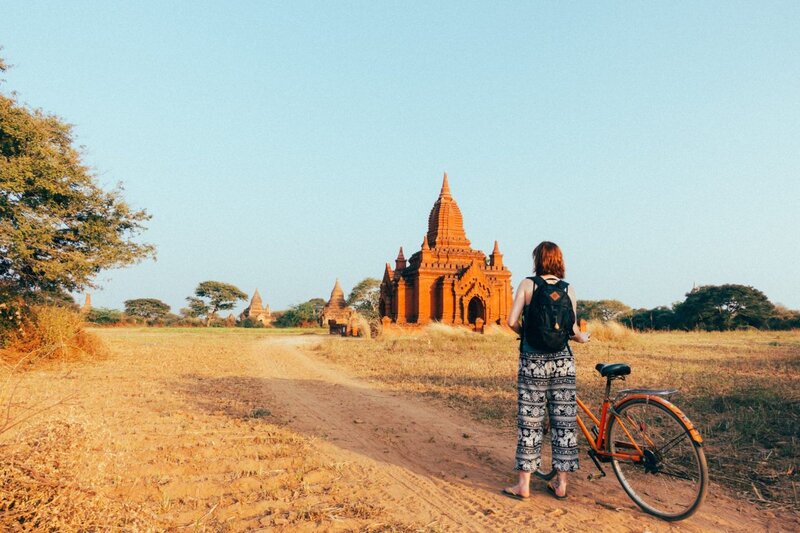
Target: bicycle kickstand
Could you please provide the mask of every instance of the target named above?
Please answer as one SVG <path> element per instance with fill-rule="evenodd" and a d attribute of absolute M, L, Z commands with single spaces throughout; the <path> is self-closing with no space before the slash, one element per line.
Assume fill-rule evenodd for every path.
<path fill-rule="evenodd" d="M 599 475 L 595 474 L 588 474 L 587 479 L 591 481 L 597 479 L 607 476 L 605 472 L 597 458 L 594 450 L 588 450 L 588 454 L 599 471 L 600 473 Z"/>

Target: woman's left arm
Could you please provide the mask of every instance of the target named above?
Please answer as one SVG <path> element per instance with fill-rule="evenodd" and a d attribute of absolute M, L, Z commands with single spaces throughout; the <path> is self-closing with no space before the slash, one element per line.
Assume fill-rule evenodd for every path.
<path fill-rule="evenodd" d="M 520 319 L 525 303 L 526 296 L 525 283 L 528 279 L 523 279 L 517 289 L 510 313 L 508 319 L 508 326 L 517 333 L 520 333 Z"/>

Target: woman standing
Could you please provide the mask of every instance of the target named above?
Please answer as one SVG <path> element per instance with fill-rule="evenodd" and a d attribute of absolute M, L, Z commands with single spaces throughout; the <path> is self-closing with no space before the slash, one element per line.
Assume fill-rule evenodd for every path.
<path fill-rule="evenodd" d="M 577 300 L 573 288 L 563 281 L 565 270 L 562 252 L 556 244 L 545 240 L 533 250 L 534 277 L 524 279 L 518 287 L 507 324 L 521 336 L 518 382 L 518 441 L 516 451 L 516 467 L 519 477 L 517 484 L 502 491 L 505 495 L 524 500 L 530 496 L 530 473 L 539 468 L 545 410 L 547 405 L 551 430 L 553 467 L 559 472 L 556 481 L 547 484 L 547 488 L 559 500 L 567 497 L 567 472 L 577 471 L 579 465 L 577 443 L 575 372 L 574 357 L 566 342 L 567 336 L 571 340 L 583 343 L 589 341 L 589 333 L 581 333 L 575 321 Z M 541 291 L 539 300 L 534 297 L 537 290 Z"/>

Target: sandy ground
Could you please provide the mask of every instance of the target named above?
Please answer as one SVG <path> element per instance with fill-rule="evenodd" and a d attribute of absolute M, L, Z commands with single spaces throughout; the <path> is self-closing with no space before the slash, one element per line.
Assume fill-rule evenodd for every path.
<path fill-rule="evenodd" d="M 44 414 L 35 422 L 4 436 L 4 453 L 11 454 L 29 442 L 43 424 L 59 424 L 73 462 L 56 465 L 60 476 L 96 496 L 86 502 L 126 502 L 121 512 L 137 515 L 124 529 L 183 530 L 306 530 L 585 531 L 800 531 L 800 522 L 794 514 L 776 515 L 730 498 L 713 484 L 706 503 L 694 517 L 674 525 L 643 514 L 626 496 L 609 470 L 605 479 L 589 482 L 585 476 L 595 470 L 587 458 L 580 473 L 571 477 L 570 498 L 562 503 L 547 495 L 541 482 L 535 481 L 531 500 L 521 502 L 502 497 L 498 491 L 512 481 L 514 432 L 485 426 L 434 403 L 355 378 L 344 369 L 323 361 L 313 350 L 314 337 L 252 337 L 228 349 L 226 340 L 198 341 L 183 339 L 185 347 L 165 357 L 163 337 L 142 332 L 134 350 L 122 333 L 103 334 L 113 351 L 110 360 L 34 372 L 20 385 L 20 398 L 27 402 L 76 394 L 67 404 Z M 86 529 L 106 529 L 101 518 Z"/>

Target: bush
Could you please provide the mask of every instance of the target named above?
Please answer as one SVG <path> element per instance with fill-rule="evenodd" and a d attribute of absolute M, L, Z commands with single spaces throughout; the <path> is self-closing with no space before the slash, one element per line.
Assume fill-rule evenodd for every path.
<path fill-rule="evenodd" d="M 124 317 L 123 313 L 119 310 L 106 308 L 92 308 L 85 316 L 86 321 L 94 324 L 103 325 L 115 325 L 119 324 L 123 321 Z"/>
<path fill-rule="evenodd" d="M 617 341 L 629 339 L 635 335 L 634 331 L 617 322 L 609 321 L 592 320 L 588 322 L 588 330 L 591 335 L 591 340 L 602 341 Z"/>
<path fill-rule="evenodd" d="M 27 313 L 25 306 L 19 301 L 8 300 L 10 301 L 0 302 L 0 348 L 4 345 L 7 339 L 16 332 L 21 333 L 24 317 Z"/>
<path fill-rule="evenodd" d="M 630 312 L 620 317 L 619 320 L 622 324 L 635 330 L 643 331 L 662 330 L 668 330 L 675 329 L 676 325 L 676 320 L 674 311 L 670 308 L 663 306 L 650 309 L 638 309 Z"/>
<path fill-rule="evenodd" d="M 259 321 L 249 317 L 241 321 L 239 325 L 244 328 L 263 328 L 265 327 L 263 323 Z"/>
<path fill-rule="evenodd" d="M 71 359 L 85 356 L 96 357 L 106 356 L 107 350 L 100 340 L 83 329 L 84 317 L 76 311 L 62 307 L 46 306 L 35 306 L 30 308 L 23 315 L 21 326 L 8 334 L 0 355 L 6 361 L 14 363 L 24 361 L 30 364 L 40 360 Z"/>

